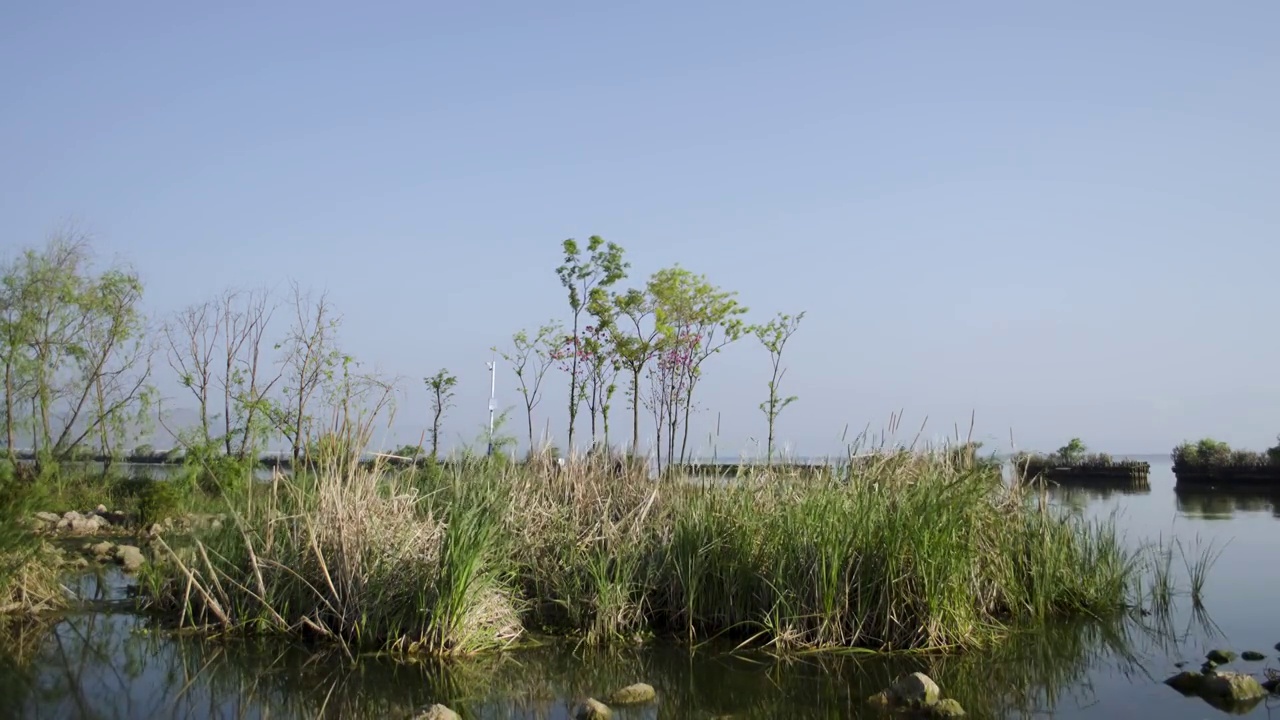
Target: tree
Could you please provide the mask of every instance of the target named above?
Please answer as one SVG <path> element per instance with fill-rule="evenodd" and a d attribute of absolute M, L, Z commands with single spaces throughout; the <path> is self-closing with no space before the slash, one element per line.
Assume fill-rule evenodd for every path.
<path fill-rule="evenodd" d="M 452 404 L 457 378 L 449 373 L 447 369 L 441 369 L 434 375 L 423 379 L 431 393 L 431 399 L 433 414 L 431 433 L 431 448 L 430 455 L 433 461 L 438 458 L 439 436 L 442 416 Z"/>
<path fill-rule="evenodd" d="M 309 413 L 310 405 L 326 382 L 330 381 L 345 358 L 336 348 L 336 333 L 340 323 L 323 292 L 317 299 L 303 292 L 297 284 L 292 283 L 294 322 L 280 347 L 283 351 L 280 362 L 285 384 L 283 390 L 284 400 L 281 406 L 272 409 L 276 427 L 291 444 L 291 457 L 295 465 L 299 462 L 311 436 L 314 420 Z"/>
<path fill-rule="evenodd" d="M 1087 447 L 1080 438 L 1072 438 L 1068 444 L 1058 449 L 1057 454 L 1064 462 L 1073 463 L 1081 461 L 1084 457 L 1087 451 Z"/>
<path fill-rule="evenodd" d="M 586 370 L 585 384 L 586 388 L 585 397 L 590 417 L 591 427 L 591 444 L 593 449 L 597 448 L 597 431 L 596 418 L 598 413 L 602 423 L 604 448 L 608 449 L 609 442 L 609 414 L 612 398 L 616 390 L 615 381 L 619 366 L 611 345 L 608 341 L 609 330 L 601 324 L 607 323 L 611 324 L 611 320 L 601 318 L 596 325 L 586 327 L 582 344 L 582 357 Z"/>
<path fill-rule="evenodd" d="M 770 353 L 772 373 L 768 384 L 769 394 L 767 401 L 761 404 L 760 408 L 767 418 L 768 429 L 767 440 L 767 462 L 771 465 L 774 450 L 775 428 L 776 419 L 783 409 L 798 399 L 795 395 L 784 398 L 779 395 L 779 385 L 786 371 L 781 366 L 781 358 L 785 345 L 796 331 L 805 313 L 801 312 L 794 316 L 780 313 L 776 318 L 764 324 L 751 328 L 752 332 Z"/>
<path fill-rule="evenodd" d="M 600 236 L 590 236 L 586 246 L 586 257 L 576 241 L 570 238 L 563 242 L 564 262 L 555 271 L 567 292 L 572 318 L 570 339 L 571 350 L 568 354 L 566 371 L 570 375 L 568 407 L 569 417 L 568 452 L 573 453 L 576 419 L 585 384 L 582 371 L 580 354 L 581 348 L 580 326 L 582 313 L 594 304 L 599 304 L 607 300 L 607 289 L 625 277 L 629 264 L 623 260 L 623 249 L 615 243 L 604 241 Z"/>
<path fill-rule="evenodd" d="M 674 404 L 669 417 L 668 459 L 673 459 L 676 427 L 682 427 L 683 433 L 680 445 L 679 461 L 684 463 L 687 453 L 690 415 L 693 407 L 693 394 L 701 377 L 704 363 L 711 357 L 742 336 L 746 328 L 741 318 L 748 310 L 736 301 L 736 292 L 724 291 L 710 283 L 704 275 L 698 275 L 678 266 L 657 271 L 649 280 L 648 289 L 655 301 L 655 317 L 665 352 L 678 354 L 681 363 L 674 369 L 680 376 L 675 384 L 679 390 L 671 400 Z"/>
<path fill-rule="evenodd" d="M 231 290 L 224 293 L 219 302 L 220 321 L 224 343 L 224 366 L 220 384 L 223 391 L 224 450 L 227 455 L 243 460 L 256 451 L 259 443 L 265 440 L 270 426 L 268 396 L 283 376 L 283 367 L 279 367 L 272 377 L 262 355 L 264 340 L 275 309 L 266 290 L 258 289 L 245 292 Z"/>
<path fill-rule="evenodd" d="M 629 289 L 624 293 L 613 296 L 613 303 L 617 320 L 609 326 L 614 355 L 620 368 L 628 372 L 630 376 L 629 398 L 632 411 L 632 435 L 630 453 L 638 453 L 641 397 L 640 392 L 640 378 L 657 351 L 657 341 L 661 334 L 660 330 L 652 321 L 654 313 L 654 304 L 650 295 L 643 290 Z M 649 327 L 645 330 L 645 321 L 649 321 Z"/>
<path fill-rule="evenodd" d="M 554 321 L 540 327 L 532 337 L 523 329 L 512 336 L 512 349 L 504 351 L 493 348 L 511 365 L 518 382 L 525 404 L 528 430 L 529 452 L 532 457 L 535 451 L 533 411 L 540 401 L 542 384 L 546 374 L 555 362 L 555 344 L 561 335 L 561 327 Z"/>
<path fill-rule="evenodd" d="M 144 287 L 134 270 L 117 265 L 95 273 L 89 241 L 83 236 L 68 232 L 53 236 L 42 249 L 29 249 L 4 267 L 0 279 L 0 360 L 3 364 L 5 388 L 5 439 L 12 457 L 19 430 L 30 436 L 38 465 L 79 454 L 86 439 L 93 438 L 102 454 L 111 455 L 143 424 L 154 391 L 149 383 L 153 348 L 146 338 L 146 321 L 139 308 Z"/>
<path fill-rule="evenodd" d="M 187 306 L 162 326 L 162 334 L 167 346 L 166 356 L 170 366 L 179 377 L 180 384 L 194 395 L 197 400 L 202 442 L 209 444 L 212 440 L 210 426 L 210 393 L 214 383 L 214 355 L 222 330 L 217 305 L 211 301 Z"/>

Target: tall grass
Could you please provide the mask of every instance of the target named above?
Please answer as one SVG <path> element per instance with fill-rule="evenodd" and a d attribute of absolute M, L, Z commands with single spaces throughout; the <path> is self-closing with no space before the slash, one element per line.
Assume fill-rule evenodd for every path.
<path fill-rule="evenodd" d="M 780 648 L 863 647 L 879 649 L 962 648 L 988 644 L 1015 624 L 1066 616 L 1114 614 L 1136 587 L 1136 559 L 1121 548 L 1111 523 L 1088 523 L 1054 511 L 1019 488 L 1008 488 L 991 466 L 954 462 L 946 453 L 895 453 L 861 460 L 856 467 L 815 477 L 788 476 L 765 469 L 710 488 L 670 478 L 659 481 L 586 463 L 558 471 L 478 462 L 429 473 L 323 468 L 316 475 L 278 480 L 270 499 L 241 502 L 237 524 L 203 540 L 186 560 L 174 562 L 155 585 L 156 601 L 197 624 L 329 636 L 345 644 L 444 653 L 470 652 L 509 644 L 527 627 L 601 641 L 650 631 L 698 640 L 719 636 Z"/>
<path fill-rule="evenodd" d="M 0 472 L 0 615 L 30 615 L 66 605 L 67 594 L 58 579 L 58 559 L 45 541 L 32 533 L 29 523 L 34 504 L 29 488 L 13 477 Z"/>

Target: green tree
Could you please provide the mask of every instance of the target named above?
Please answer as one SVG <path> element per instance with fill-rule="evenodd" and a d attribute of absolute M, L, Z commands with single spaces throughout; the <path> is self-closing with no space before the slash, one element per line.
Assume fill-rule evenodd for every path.
<path fill-rule="evenodd" d="M 620 367 L 630 375 L 629 400 L 632 413 L 632 434 L 630 453 L 638 454 L 641 398 L 640 380 L 646 368 L 655 356 L 661 331 L 653 321 L 655 309 L 652 297 L 645 290 L 629 289 L 625 293 L 614 295 L 613 300 L 616 321 L 610 325 L 613 353 Z"/>
<path fill-rule="evenodd" d="M 776 421 L 781 411 L 797 400 L 796 396 L 782 397 L 779 393 L 779 385 L 786 371 L 781 365 L 782 354 L 786 344 L 798 329 L 800 323 L 805 313 L 801 312 L 795 315 L 781 314 L 767 323 L 751 328 L 753 333 L 770 354 L 772 373 L 768 384 L 769 398 L 759 406 L 766 417 L 768 426 L 767 443 L 767 462 L 771 464 L 774 451 Z"/>
<path fill-rule="evenodd" d="M 434 375 L 423 379 L 431 394 L 431 402 L 433 413 L 431 432 L 431 445 L 430 456 L 433 461 L 438 459 L 438 451 L 441 422 L 443 415 L 451 405 L 458 379 L 446 369 L 441 369 Z"/>
<path fill-rule="evenodd" d="M 1066 445 L 1058 449 L 1057 454 L 1064 462 L 1071 463 L 1075 463 L 1081 461 L 1084 457 L 1087 451 L 1087 447 L 1080 438 L 1072 438 Z"/>
<path fill-rule="evenodd" d="M 689 421 L 693 406 L 693 397 L 707 360 L 744 334 L 746 327 L 741 317 L 749 310 L 737 301 L 735 292 L 723 290 L 709 282 L 705 275 L 697 275 L 677 265 L 657 272 L 650 278 L 648 288 L 655 302 L 655 319 L 661 333 L 661 344 L 666 352 L 678 353 L 680 362 L 676 363 L 673 380 L 669 385 L 672 406 L 668 414 L 668 461 L 685 462 L 688 452 Z M 679 455 L 675 455 L 675 437 L 678 430 L 682 430 Z"/>
<path fill-rule="evenodd" d="M 525 404 L 530 455 L 535 454 L 534 426 L 532 413 L 540 401 L 543 380 L 555 361 L 556 344 L 562 332 L 559 324 L 553 321 L 540 327 L 532 337 L 524 329 L 512 336 L 512 346 L 510 350 L 493 349 L 510 364 L 517 379 Z"/>
<path fill-rule="evenodd" d="M 581 316 L 590 307 L 607 299 L 607 289 L 626 276 L 629 265 L 623 258 L 623 248 L 598 236 L 590 236 L 584 251 L 573 238 L 562 242 L 563 262 L 556 271 L 561 283 L 567 291 L 572 319 L 569 338 L 572 346 L 566 361 L 566 370 L 570 376 L 568 406 L 569 420 L 567 452 L 573 453 L 576 419 L 585 385 L 581 354 Z"/>
<path fill-rule="evenodd" d="M 3 365 L 5 388 L 4 417 L 6 442 L 12 455 L 19 431 L 30 437 L 40 465 L 87 452 L 86 440 L 92 440 L 103 455 L 115 456 L 129 435 L 142 428 L 154 392 L 150 382 L 152 347 L 144 333 L 146 321 L 139 308 L 144 288 L 136 273 L 122 265 L 95 272 L 90 244 L 84 237 L 70 233 L 55 236 L 41 249 L 28 249 L 0 270 L 0 361 Z"/>
<path fill-rule="evenodd" d="M 585 398 L 590 418 L 592 448 L 597 450 L 597 414 L 601 419 L 603 426 L 603 441 L 606 451 L 609 444 L 609 414 L 612 398 L 616 390 L 615 380 L 619 369 L 619 362 L 611 338 L 616 318 L 616 310 L 610 298 L 604 293 L 595 293 L 587 306 L 594 323 L 586 327 L 581 340 L 581 357 L 585 367 Z"/>

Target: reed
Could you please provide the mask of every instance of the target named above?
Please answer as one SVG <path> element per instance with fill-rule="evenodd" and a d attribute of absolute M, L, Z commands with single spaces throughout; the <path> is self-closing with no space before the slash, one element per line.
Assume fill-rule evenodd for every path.
<path fill-rule="evenodd" d="M 28 488 L 16 481 L 0 479 L 0 615 L 32 615 L 64 606 L 67 601 L 67 593 L 60 582 L 59 573 L 60 559 L 50 545 L 31 531 L 29 518 L 34 505 Z"/>
<path fill-rule="evenodd" d="M 602 642 L 654 632 L 698 641 L 721 636 L 784 650 L 811 648 L 970 648 L 992 643 L 1012 626 L 1064 617 L 1116 614 L 1138 588 L 1138 558 L 1124 550 L 1110 522 L 1088 523 L 1050 508 L 1020 486 L 1009 488 L 991 466 L 953 462 L 946 453 L 894 453 L 836 472 L 793 476 L 767 469 L 711 487 L 669 476 L 660 481 L 587 462 L 560 470 L 477 461 L 427 473 L 345 465 L 290 479 L 278 478 L 272 495 L 233 507 L 238 522 L 197 542 L 196 551 L 167 565 L 153 587 L 154 601 L 200 626 L 321 635 L 345 644 L 437 653 L 464 653 L 509 645 L 528 627 Z"/>

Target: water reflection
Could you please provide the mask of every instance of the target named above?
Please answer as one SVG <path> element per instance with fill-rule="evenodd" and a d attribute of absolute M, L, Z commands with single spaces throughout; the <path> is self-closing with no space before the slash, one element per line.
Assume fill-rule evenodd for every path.
<path fill-rule="evenodd" d="M 1238 513 L 1269 513 L 1275 518 L 1280 518 L 1280 493 L 1252 492 L 1238 492 L 1219 490 L 1197 490 L 1175 489 L 1178 511 L 1187 516 L 1210 520 L 1230 520 Z"/>
<path fill-rule="evenodd" d="M 1060 481 L 1040 481 L 1037 486 L 1041 491 L 1046 492 L 1056 505 L 1074 510 L 1079 511 L 1120 498 L 1131 496 L 1146 496 L 1151 494 L 1151 487 L 1146 480 L 1125 480 L 1112 481 L 1086 481 L 1082 482 Z"/>
<path fill-rule="evenodd" d="M 374 656 L 351 659 L 302 647 L 244 641 L 215 642 L 151 631 L 145 618 L 123 613 L 85 613 L 67 618 L 44 631 L 26 627 L 5 643 L 16 649 L 0 668 L 0 707 L 11 717 L 124 719 L 128 718 L 409 717 L 413 709 L 441 701 L 473 718 L 565 718 L 576 697 L 599 695 L 640 680 L 656 686 L 660 700 L 656 706 L 617 713 L 620 718 L 736 716 L 755 718 L 846 718 L 866 714 L 865 699 L 902 673 L 923 670 L 977 717 L 1032 717 L 1060 706 L 1085 707 L 1095 702 L 1092 677 L 1121 677 L 1144 683 L 1158 682 L 1139 660 L 1155 647 L 1179 643 L 1179 637 L 1165 628 L 1121 622 L 1062 625 L 1036 632 L 1020 633 L 990 652 L 951 656 L 817 655 L 786 659 L 706 647 L 693 651 L 670 645 L 610 651 L 582 651 L 561 643 L 465 661 L 445 663 L 405 662 Z"/>

